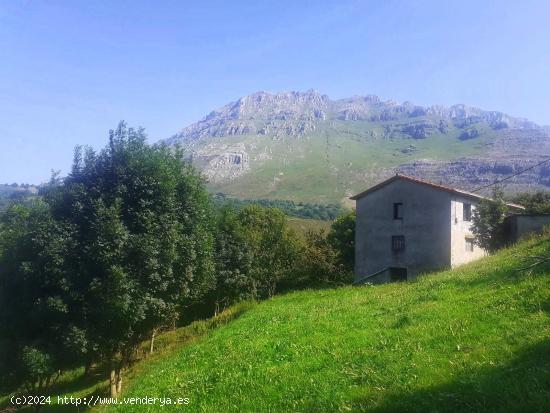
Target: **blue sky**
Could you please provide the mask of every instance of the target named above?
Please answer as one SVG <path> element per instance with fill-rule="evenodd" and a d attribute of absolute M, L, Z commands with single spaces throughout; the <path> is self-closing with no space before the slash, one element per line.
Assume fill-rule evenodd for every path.
<path fill-rule="evenodd" d="M 41 182 L 47 180 L 52 169 L 68 171 L 74 145 L 87 144 L 99 148 L 107 142 L 107 132 L 123 118 L 132 126 L 145 126 L 151 142 L 169 136 L 218 107 L 257 90 L 271 91 L 316 89 L 334 98 L 377 93 L 382 99 L 408 100 L 424 105 L 464 103 L 525 117 L 542 124 L 550 124 L 550 1 L 324 1 L 171 1 L 0 1 L 0 182 Z"/>

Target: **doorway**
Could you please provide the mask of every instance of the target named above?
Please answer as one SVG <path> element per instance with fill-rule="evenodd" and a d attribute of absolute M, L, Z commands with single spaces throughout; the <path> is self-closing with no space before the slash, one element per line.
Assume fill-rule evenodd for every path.
<path fill-rule="evenodd" d="M 407 279 L 407 270 L 406 268 L 398 267 L 391 267 L 389 268 L 390 280 L 391 282 L 398 281 L 406 281 Z"/>

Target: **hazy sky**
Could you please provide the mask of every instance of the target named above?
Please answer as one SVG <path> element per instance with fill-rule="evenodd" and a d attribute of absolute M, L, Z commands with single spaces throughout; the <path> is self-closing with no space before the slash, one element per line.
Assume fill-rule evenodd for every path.
<path fill-rule="evenodd" d="M 151 142 L 169 136 L 218 107 L 257 90 L 271 91 L 316 89 L 334 98 L 377 93 L 382 99 L 409 100 L 422 105 L 465 103 L 492 110 L 498 110 L 550 125 L 550 1 L 532 1 L 311 1 L 136 1 L 18 1 L 0 0 L 0 182 L 40 182 L 48 179 L 51 169 L 68 170 L 75 144 L 88 144 L 98 148 L 106 143 L 108 130 L 124 119 L 132 126 L 145 126 Z"/>

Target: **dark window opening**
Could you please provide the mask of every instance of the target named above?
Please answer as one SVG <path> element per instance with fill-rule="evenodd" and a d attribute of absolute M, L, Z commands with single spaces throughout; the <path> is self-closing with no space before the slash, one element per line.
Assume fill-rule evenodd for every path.
<path fill-rule="evenodd" d="M 474 250 L 474 239 L 469 237 L 466 237 L 465 240 L 465 250 L 468 252 L 473 252 Z"/>
<path fill-rule="evenodd" d="M 392 251 L 397 252 L 404 251 L 405 247 L 405 237 L 401 235 L 397 236 L 392 236 Z"/>
<path fill-rule="evenodd" d="M 402 212 L 402 203 L 394 203 L 393 206 L 393 219 L 397 220 L 401 220 L 403 219 Z"/>
<path fill-rule="evenodd" d="M 407 279 L 407 268 L 391 267 L 389 268 L 390 280 L 391 281 L 406 281 Z"/>
<path fill-rule="evenodd" d="M 468 203 L 464 203 L 463 206 L 463 221 L 471 221 L 472 217 L 472 205 Z"/>

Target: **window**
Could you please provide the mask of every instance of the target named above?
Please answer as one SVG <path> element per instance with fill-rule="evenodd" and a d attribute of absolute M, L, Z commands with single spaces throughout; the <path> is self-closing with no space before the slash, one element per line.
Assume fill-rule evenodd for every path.
<path fill-rule="evenodd" d="M 402 214 L 402 203 L 394 203 L 393 206 L 393 219 L 396 220 L 401 220 L 403 219 Z"/>
<path fill-rule="evenodd" d="M 397 252 L 404 251 L 405 247 L 405 237 L 401 235 L 397 235 L 399 236 L 392 236 L 392 251 Z"/>
<path fill-rule="evenodd" d="M 471 221 L 472 217 L 472 205 L 469 203 L 464 203 L 463 206 L 463 221 Z"/>
<path fill-rule="evenodd" d="M 466 237 L 465 240 L 465 250 L 468 252 L 473 252 L 474 250 L 474 239 L 470 237 Z"/>

